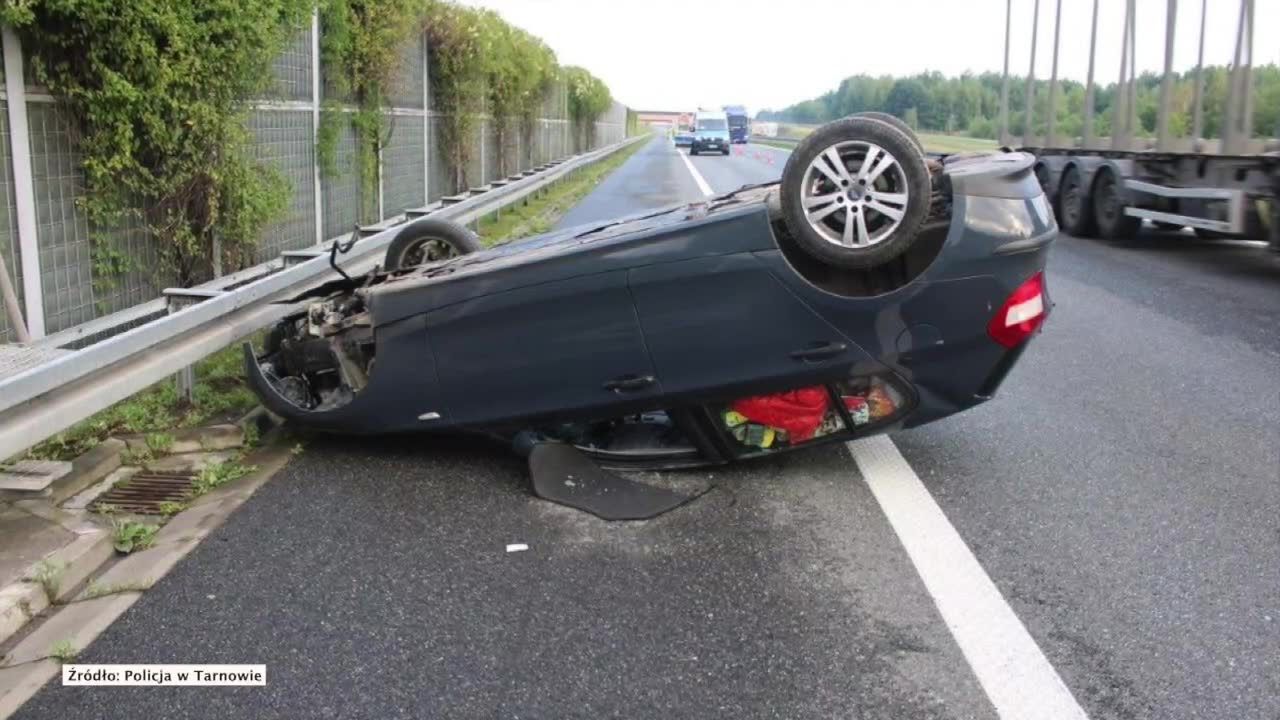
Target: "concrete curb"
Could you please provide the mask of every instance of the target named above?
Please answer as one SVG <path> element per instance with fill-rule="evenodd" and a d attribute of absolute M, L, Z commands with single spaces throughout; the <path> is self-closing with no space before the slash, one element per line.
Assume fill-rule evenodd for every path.
<path fill-rule="evenodd" d="M 161 451 L 165 455 L 183 454 L 237 448 L 244 446 L 244 429 L 238 424 L 219 424 L 176 429 L 166 434 L 171 438 L 172 443 Z M 129 450 L 136 455 L 145 455 L 152 452 L 147 442 L 148 434 L 121 436 Z"/>
<path fill-rule="evenodd" d="M 51 679 L 60 673 L 60 664 L 51 660 L 43 660 L 36 663 L 9 668 L 0 669 L 0 720 L 10 717 Z"/>
<path fill-rule="evenodd" d="M 152 548 L 128 555 L 97 576 L 67 604 L 59 607 L 0 658 L 0 720 L 7 718 L 59 672 L 60 664 L 49 657 L 53 647 L 67 641 L 80 653 L 135 602 L 143 592 L 159 580 L 292 459 L 291 450 L 282 443 L 252 452 L 246 461 L 257 466 L 255 472 L 193 500 L 189 508 L 175 515 L 157 534 Z M 0 599 L 9 598 L 17 609 L 21 600 L 38 603 L 46 594 L 38 584 L 27 582 L 0 589 Z M 97 557 L 99 538 L 86 534 L 67 548 L 81 544 L 75 556 L 86 562 Z M 112 545 L 109 533 L 102 532 L 106 553 L 102 561 L 86 570 L 77 581 L 60 587 L 58 598 L 69 594 L 95 569 L 111 557 Z M 0 630 L 12 617 L 0 611 Z M 30 616 L 41 611 L 33 604 Z"/>
<path fill-rule="evenodd" d="M 102 529 L 82 534 L 69 544 L 49 554 L 42 562 L 55 570 L 56 576 L 48 588 L 33 580 L 41 564 L 33 565 L 24 578 L 0 589 L 0 644 L 9 639 L 52 603 L 66 600 L 86 578 L 101 567 L 113 556 L 112 535 Z"/>
<path fill-rule="evenodd" d="M 125 442 L 113 438 L 109 438 L 70 461 L 71 468 L 69 472 L 55 479 L 42 490 L 22 491 L 6 490 L 0 493 L 3 499 L 14 501 L 29 499 L 39 499 L 56 505 L 100 480 L 121 465 L 121 454 L 127 447 Z"/>

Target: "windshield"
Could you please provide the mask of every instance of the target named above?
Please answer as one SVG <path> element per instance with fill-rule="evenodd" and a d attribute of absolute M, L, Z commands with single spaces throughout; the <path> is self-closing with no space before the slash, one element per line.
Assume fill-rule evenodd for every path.
<path fill-rule="evenodd" d="M 729 126 L 732 128 L 742 128 L 747 126 L 747 117 L 734 116 L 729 118 Z"/>
<path fill-rule="evenodd" d="M 715 118 L 699 119 L 696 127 L 699 130 L 726 130 L 726 121 L 723 119 Z"/>

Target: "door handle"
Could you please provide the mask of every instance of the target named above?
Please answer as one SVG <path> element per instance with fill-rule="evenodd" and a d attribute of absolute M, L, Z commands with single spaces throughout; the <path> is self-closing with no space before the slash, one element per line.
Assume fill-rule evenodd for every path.
<path fill-rule="evenodd" d="M 631 392 L 646 388 L 654 384 L 656 380 L 654 376 L 648 375 L 643 376 L 629 375 L 625 375 L 608 381 L 603 384 L 603 388 L 617 393 Z"/>
<path fill-rule="evenodd" d="M 844 353 L 847 349 L 847 345 L 839 342 L 825 342 L 823 343 L 816 343 L 809 347 L 791 352 L 790 357 L 797 360 L 808 361 L 816 361 L 832 358 Z"/>

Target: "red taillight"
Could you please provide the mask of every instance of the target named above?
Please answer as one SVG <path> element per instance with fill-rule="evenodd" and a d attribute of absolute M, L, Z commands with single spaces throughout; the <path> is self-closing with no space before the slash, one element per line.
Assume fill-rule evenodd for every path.
<path fill-rule="evenodd" d="M 988 333 L 993 340 L 1007 348 L 1013 348 L 1025 341 L 1038 330 L 1047 315 L 1043 273 L 1038 272 L 1014 290 L 988 324 Z"/>

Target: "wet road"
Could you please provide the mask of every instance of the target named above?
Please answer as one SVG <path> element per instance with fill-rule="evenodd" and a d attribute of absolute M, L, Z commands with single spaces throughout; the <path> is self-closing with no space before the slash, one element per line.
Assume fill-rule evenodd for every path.
<path fill-rule="evenodd" d="M 847 447 L 837 446 L 709 473 L 717 489 L 692 505 L 648 523 L 610 524 L 532 499 L 523 491 L 523 464 L 492 447 L 411 439 L 314 443 L 86 651 L 84 662 L 264 662 L 270 675 L 266 689 L 45 688 L 17 717 L 745 717 L 996 718 L 987 686 L 939 612 L 935 585 L 925 582 Z M 1056 311 L 993 403 L 892 439 L 1082 709 L 1092 718 L 1280 718 L 1280 359 L 1280 258 L 1254 245 L 1148 232 L 1121 245 L 1063 236 L 1054 248 L 1048 275 Z M 731 156 L 688 157 L 657 139 L 632 157 L 564 220 L 566 226 L 702 197 L 700 181 L 715 192 L 778 177 L 787 151 L 752 145 Z M 529 543 L 528 552 L 506 554 L 510 542 Z"/>

